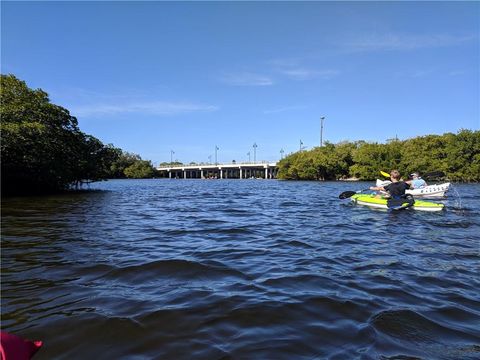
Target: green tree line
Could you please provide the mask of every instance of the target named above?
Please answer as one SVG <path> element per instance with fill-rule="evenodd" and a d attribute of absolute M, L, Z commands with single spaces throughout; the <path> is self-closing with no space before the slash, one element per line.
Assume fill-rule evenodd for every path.
<path fill-rule="evenodd" d="M 80 131 L 77 120 L 67 109 L 51 103 L 47 93 L 40 89 L 31 89 L 22 81 L 11 75 L 1 75 L 0 83 L 1 179 L 2 195 L 40 192 L 51 192 L 77 187 L 84 183 L 112 178 L 150 178 L 158 175 L 151 162 L 143 159 L 138 155 L 126 152 L 110 144 L 106 145 L 93 136 Z M 400 141 L 395 140 L 383 144 L 360 141 L 335 144 L 328 143 L 324 146 L 291 154 L 279 162 L 279 178 L 302 180 L 330 180 L 353 177 L 363 180 L 371 180 L 377 178 L 379 170 L 387 171 L 395 167 L 405 174 L 415 171 L 422 173 L 433 171 L 443 171 L 452 181 L 480 181 L 480 131 L 461 130 L 457 134 L 431 135 Z M 177 161 L 172 165 L 182 164 Z"/>
<path fill-rule="evenodd" d="M 453 181 L 466 182 L 480 182 L 480 131 L 461 129 L 457 134 L 451 133 L 446 133 L 442 135 L 433 135 L 421 136 L 401 141 L 397 140 L 389 141 L 385 144 L 360 141 L 350 142 L 346 141 L 337 144 L 327 143 L 322 147 L 318 147 L 311 150 L 292 153 L 280 161 L 278 177 L 282 179 L 299 180 L 331 180 L 351 178 L 356 178 L 360 180 L 373 180 L 379 177 L 379 170 L 388 171 L 392 169 L 397 169 L 404 175 L 414 172 L 424 173 L 436 171 L 441 171 L 445 173 L 447 178 Z"/>
<path fill-rule="evenodd" d="M 51 103 L 47 93 L 40 89 L 30 89 L 26 83 L 11 75 L 1 75 L 0 82 L 1 181 L 2 195 L 15 194 L 52 192 L 77 187 L 83 183 L 112 178 L 130 177 L 135 178 L 155 176 L 155 170 L 150 161 L 143 160 L 137 155 L 126 153 L 112 145 L 105 145 L 95 137 L 84 133 L 79 129 L 77 120 L 67 109 Z"/>

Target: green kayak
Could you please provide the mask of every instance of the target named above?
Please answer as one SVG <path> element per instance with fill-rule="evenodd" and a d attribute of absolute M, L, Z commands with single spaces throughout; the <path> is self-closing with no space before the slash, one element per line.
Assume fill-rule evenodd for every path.
<path fill-rule="evenodd" d="M 369 206 L 374 208 L 389 209 L 387 205 L 387 199 L 374 197 L 376 196 L 372 194 L 356 194 L 351 197 L 352 201 L 356 203 L 356 204 Z M 415 200 L 414 206 L 409 206 L 408 202 L 406 202 L 399 207 L 395 208 L 395 210 L 406 208 L 410 208 L 415 210 L 426 211 L 442 211 L 444 208 L 444 204 L 427 201 L 419 200 Z"/>

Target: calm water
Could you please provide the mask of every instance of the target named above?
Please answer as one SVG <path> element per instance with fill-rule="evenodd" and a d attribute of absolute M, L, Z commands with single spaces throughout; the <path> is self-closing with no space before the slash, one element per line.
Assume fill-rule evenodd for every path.
<path fill-rule="evenodd" d="M 91 187 L 102 191 L 60 196 L 5 199 L 2 204 L 2 329 L 30 338 L 43 340 L 45 345 L 34 359 L 229 359 L 407 359 L 480 359 L 480 207 L 480 185 L 457 185 L 446 203 L 448 209 L 440 214 L 408 211 L 394 213 L 357 206 L 337 197 L 342 191 L 363 189 L 370 183 L 289 182 L 256 180 L 125 180 L 96 184 Z"/>

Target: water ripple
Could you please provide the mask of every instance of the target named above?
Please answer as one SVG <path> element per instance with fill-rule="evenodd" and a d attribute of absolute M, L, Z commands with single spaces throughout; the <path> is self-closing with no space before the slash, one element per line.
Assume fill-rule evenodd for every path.
<path fill-rule="evenodd" d="M 341 192 L 371 185 L 334 182 L 319 182 L 163 180 L 121 180 L 91 185 L 94 191 L 55 196 L 5 199 L 2 204 L 2 328 L 29 338 L 42 339 L 45 345 L 35 359 L 131 358 L 140 359 L 228 359 L 321 359 L 476 359 L 480 358 L 480 279 L 478 274 L 480 213 L 478 209 L 480 185 L 455 185 L 456 193 L 442 201 L 448 209 L 438 214 L 409 211 L 394 213 L 371 210 L 337 198 Z"/>

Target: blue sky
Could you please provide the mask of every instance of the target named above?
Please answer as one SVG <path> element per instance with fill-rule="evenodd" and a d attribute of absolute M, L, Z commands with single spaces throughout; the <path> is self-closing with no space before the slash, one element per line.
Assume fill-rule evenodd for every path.
<path fill-rule="evenodd" d="M 404 139 L 422 135 L 455 132 L 462 128 L 480 130 L 480 2 L 82 2 L 1 2 L 1 72 L 14 74 L 33 88 L 41 88 L 50 94 L 51 101 L 65 107 L 78 119 L 81 130 L 109 143 L 157 163 L 170 160 L 170 151 L 175 150 L 174 160 L 206 162 L 218 146 L 218 162 L 246 161 L 254 143 L 258 143 L 257 160 L 279 160 L 281 148 L 287 153 L 298 151 L 300 139 L 308 150 L 320 143 L 320 117 L 325 116 L 323 139 L 335 143 L 345 140 L 362 140 L 382 142 L 394 137 Z"/>

